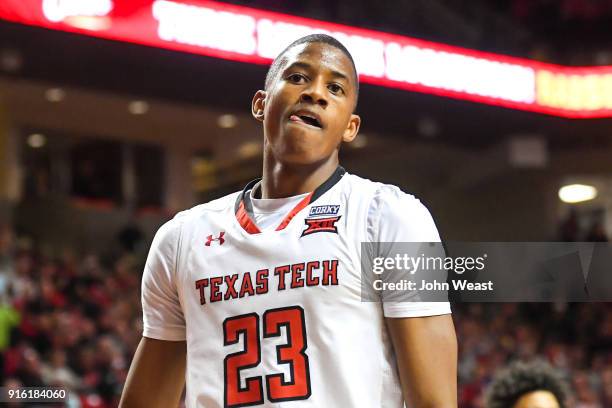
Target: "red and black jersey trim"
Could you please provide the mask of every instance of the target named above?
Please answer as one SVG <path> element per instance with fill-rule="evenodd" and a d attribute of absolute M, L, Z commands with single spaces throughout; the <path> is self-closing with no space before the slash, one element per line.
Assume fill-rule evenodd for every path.
<path fill-rule="evenodd" d="M 261 232 L 253 220 L 252 216 L 253 210 L 250 194 L 246 194 L 262 179 L 258 178 L 249 182 L 238 196 L 235 204 L 234 211 L 236 217 L 239 223 L 245 231 L 251 234 L 256 234 Z M 288 213 L 276 229 L 278 231 L 284 229 L 298 212 L 321 197 L 324 193 L 331 189 L 335 184 L 339 182 L 346 172 L 344 167 L 338 166 L 332 175 L 328 179 L 302 200 Z"/>

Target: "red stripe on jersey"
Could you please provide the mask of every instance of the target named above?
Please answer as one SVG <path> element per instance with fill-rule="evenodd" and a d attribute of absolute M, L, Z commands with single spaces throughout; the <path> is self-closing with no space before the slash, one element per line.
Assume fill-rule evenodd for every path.
<path fill-rule="evenodd" d="M 284 229 L 289 223 L 296 214 L 304 208 L 310 204 L 311 199 L 313 195 L 312 191 L 311 193 L 306 196 L 303 200 L 298 203 L 290 213 L 288 213 L 284 220 L 281 223 L 276 229 L 276 231 L 278 231 Z"/>
<path fill-rule="evenodd" d="M 258 227 L 250 217 L 245 209 L 244 202 L 241 200 L 239 208 L 236 214 L 236 217 L 239 223 L 243 228 L 247 232 L 251 234 L 257 234 L 261 232 L 261 231 Z"/>

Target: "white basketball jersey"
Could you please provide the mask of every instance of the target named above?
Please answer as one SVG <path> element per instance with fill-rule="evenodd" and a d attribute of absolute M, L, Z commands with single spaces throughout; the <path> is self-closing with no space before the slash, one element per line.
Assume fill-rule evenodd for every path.
<path fill-rule="evenodd" d="M 247 407 L 401 408 L 403 401 L 393 350 L 384 323 L 384 317 L 416 317 L 451 313 L 448 303 L 395 303 L 365 302 L 361 300 L 360 255 L 361 241 L 431 242 L 440 240 L 436 227 L 427 209 L 417 199 L 393 186 L 377 183 L 348 174 L 340 166 L 330 178 L 289 212 L 278 228 L 260 231 L 252 219 L 249 194 L 245 194 L 257 181 L 251 182 L 244 190 L 180 213 L 157 232 L 148 256 L 142 283 L 142 298 L 144 314 L 144 336 L 156 339 L 187 342 L 186 403 L 189 408 Z"/>

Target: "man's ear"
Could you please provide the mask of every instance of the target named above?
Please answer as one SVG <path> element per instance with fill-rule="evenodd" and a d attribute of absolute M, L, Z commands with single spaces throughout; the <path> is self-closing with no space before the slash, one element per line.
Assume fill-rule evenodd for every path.
<path fill-rule="evenodd" d="M 263 90 L 258 90 L 255 94 L 252 101 L 252 114 L 255 119 L 263 123 L 264 117 L 265 105 L 267 94 L 267 92 Z"/>
<path fill-rule="evenodd" d="M 342 141 L 348 143 L 353 141 L 357 135 L 360 127 L 361 121 L 361 117 L 355 114 L 351 114 L 351 117 L 347 126 L 343 134 Z"/>

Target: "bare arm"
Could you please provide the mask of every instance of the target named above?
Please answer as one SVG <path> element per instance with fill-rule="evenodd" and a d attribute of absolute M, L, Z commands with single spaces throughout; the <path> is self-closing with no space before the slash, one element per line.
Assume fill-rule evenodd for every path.
<path fill-rule="evenodd" d="M 119 406 L 121 408 L 138 408 L 142 407 L 153 408 L 160 408 L 177 407 L 185 384 L 186 352 L 186 341 L 164 341 L 143 337 L 135 353 L 127 378 Z"/>
<path fill-rule="evenodd" d="M 394 347 L 405 401 L 407 406 L 411 408 L 457 408 L 457 342 L 453 322 L 450 314 L 438 316 L 409 318 L 387 318 L 386 322 Z"/>

